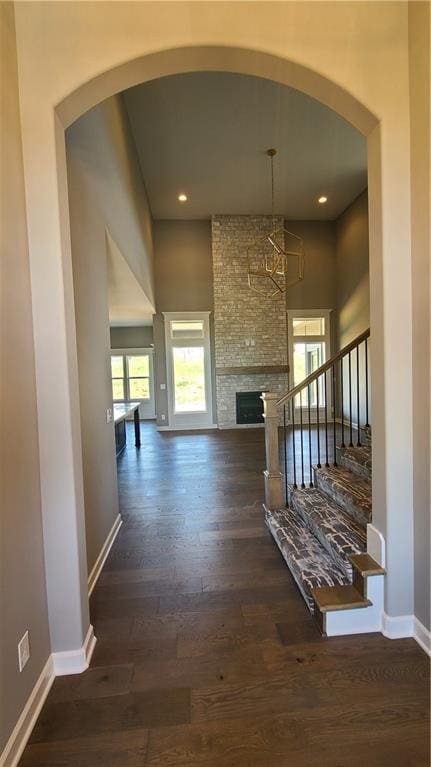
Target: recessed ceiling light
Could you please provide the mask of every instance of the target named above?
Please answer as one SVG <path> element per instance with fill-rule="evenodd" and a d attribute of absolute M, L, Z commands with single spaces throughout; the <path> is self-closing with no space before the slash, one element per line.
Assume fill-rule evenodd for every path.
<path fill-rule="evenodd" d="M 326 203 L 328 198 L 327 197 L 323 195 L 318 198 L 318 202 L 319 204 L 323 204 Z"/>
<path fill-rule="evenodd" d="M 188 199 L 187 195 L 183 193 L 180 193 L 178 196 L 178 200 L 181 202 L 186 202 Z"/>

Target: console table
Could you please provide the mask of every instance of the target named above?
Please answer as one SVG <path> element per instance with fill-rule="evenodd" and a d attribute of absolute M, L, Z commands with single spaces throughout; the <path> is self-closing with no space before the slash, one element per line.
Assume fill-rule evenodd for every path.
<path fill-rule="evenodd" d="M 115 432 L 116 452 L 117 457 L 124 449 L 126 445 L 126 431 L 125 422 L 127 417 L 133 413 L 134 417 L 135 439 L 135 446 L 140 449 L 141 443 L 140 431 L 139 408 L 140 402 L 126 402 L 128 403 L 113 404 Z"/>

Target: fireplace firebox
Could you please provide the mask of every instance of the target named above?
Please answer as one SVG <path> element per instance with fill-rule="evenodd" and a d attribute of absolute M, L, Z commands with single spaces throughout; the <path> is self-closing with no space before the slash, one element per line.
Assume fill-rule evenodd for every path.
<path fill-rule="evenodd" d="M 264 422 L 263 413 L 263 402 L 261 398 L 262 391 L 254 391 L 250 392 L 236 392 L 236 420 L 237 424 L 256 424 Z"/>

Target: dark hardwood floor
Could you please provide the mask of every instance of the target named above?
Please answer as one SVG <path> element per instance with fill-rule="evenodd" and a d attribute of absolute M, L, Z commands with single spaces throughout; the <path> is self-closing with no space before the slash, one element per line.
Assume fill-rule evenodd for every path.
<path fill-rule="evenodd" d="M 57 678 L 20 763 L 21 767 L 315 767 L 429 767 L 429 660 L 412 639 L 391 641 L 378 634 L 322 640 L 262 520 L 263 429 L 186 434 L 160 433 L 149 423 L 142 426 L 142 449 L 136 452 L 130 430 L 127 450 L 118 461 L 120 499 L 123 524 L 91 600 L 91 617 L 98 640 L 90 670 L 79 676 Z"/>

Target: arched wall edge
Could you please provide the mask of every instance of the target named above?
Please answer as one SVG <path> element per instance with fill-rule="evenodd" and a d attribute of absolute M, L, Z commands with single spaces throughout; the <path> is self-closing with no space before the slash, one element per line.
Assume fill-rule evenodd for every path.
<path fill-rule="evenodd" d="M 368 139 L 368 170 L 369 176 L 371 319 L 373 337 L 372 352 L 372 368 L 374 372 L 371 388 L 373 412 L 378 414 L 373 425 L 373 441 L 377 440 L 376 463 L 373 473 L 373 496 L 378 499 L 375 525 L 385 537 L 387 528 L 386 509 L 384 358 L 382 237 L 381 134 L 379 118 L 341 86 L 316 72 L 293 61 L 257 50 L 210 45 L 206 46 L 190 46 L 163 50 L 133 59 L 104 72 L 75 89 L 55 107 L 57 170 L 58 177 L 60 217 L 62 233 L 62 255 L 63 269 L 69 276 L 65 275 L 65 284 L 70 284 L 71 260 L 70 227 L 67 193 L 65 142 L 65 130 L 84 113 L 106 99 L 128 88 L 165 76 L 200 71 L 224 71 L 264 78 L 297 89 L 327 106 L 349 122 Z M 71 382 L 75 381 L 77 395 L 76 340 L 73 318 L 73 294 L 65 290 L 66 313 L 70 318 L 68 337 L 68 356 L 72 361 Z M 81 450 L 80 429 L 76 425 L 75 444 L 75 457 Z M 77 508 L 77 527 L 83 528 L 83 500 L 81 510 Z M 82 473 L 82 464 L 75 463 L 75 471 Z M 87 606 L 83 606 L 83 615 L 88 614 Z M 77 480 L 82 487 L 82 475 Z"/>

